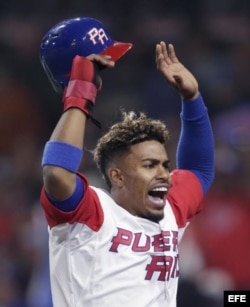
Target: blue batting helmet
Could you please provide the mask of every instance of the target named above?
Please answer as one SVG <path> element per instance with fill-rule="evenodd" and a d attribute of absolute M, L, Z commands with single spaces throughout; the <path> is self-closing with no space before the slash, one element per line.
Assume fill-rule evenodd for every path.
<path fill-rule="evenodd" d="M 73 58 L 77 55 L 83 56 L 85 57 L 91 54 L 97 54 L 110 55 L 112 60 L 116 61 L 132 48 L 132 44 L 114 41 L 104 25 L 99 21 L 93 18 L 85 17 L 79 17 L 62 21 L 51 28 L 44 36 L 40 45 L 40 59 L 43 67 L 52 85 L 56 92 L 62 92 L 63 88 L 68 84 L 71 68 Z"/>

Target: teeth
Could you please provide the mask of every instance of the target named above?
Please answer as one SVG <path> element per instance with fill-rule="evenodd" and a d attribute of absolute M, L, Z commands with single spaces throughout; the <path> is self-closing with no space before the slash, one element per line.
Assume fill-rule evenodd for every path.
<path fill-rule="evenodd" d="M 166 192 L 167 190 L 167 188 L 165 187 L 159 187 L 152 189 L 152 191 L 159 192 Z"/>

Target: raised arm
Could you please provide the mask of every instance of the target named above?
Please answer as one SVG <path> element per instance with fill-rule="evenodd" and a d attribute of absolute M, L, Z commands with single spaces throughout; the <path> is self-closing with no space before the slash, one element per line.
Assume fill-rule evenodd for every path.
<path fill-rule="evenodd" d="M 183 99 L 188 100 L 192 100 L 198 97 L 199 93 L 198 82 L 192 74 L 178 59 L 175 53 L 174 45 L 170 44 L 166 46 L 165 42 L 161 42 L 156 45 L 156 64 L 157 68 L 163 75 L 168 82 L 170 84 L 179 92 Z"/>
<path fill-rule="evenodd" d="M 196 79 L 188 69 L 180 62 L 176 56 L 174 48 L 170 43 L 167 48 L 166 43 L 162 42 L 156 46 L 156 63 L 158 69 L 170 84 L 178 91 L 182 98 L 182 103 L 181 122 L 182 126 L 177 151 L 177 168 L 189 170 L 193 172 L 200 181 L 204 194 L 206 194 L 214 178 L 214 152 L 213 135 L 207 109 L 199 92 L 198 83 Z"/>
<path fill-rule="evenodd" d="M 57 124 L 49 140 L 46 144 L 44 151 L 42 163 L 43 167 L 43 178 L 45 190 L 51 199 L 57 201 L 63 201 L 70 197 L 77 187 L 76 174 L 82 158 L 83 152 L 84 137 L 87 118 L 92 116 L 91 111 L 94 105 L 97 92 L 100 90 L 102 82 L 94 63 L 107 67 L 113 67 L 114 63 L 109 56 L 91 55 L 86 58 L 77 55 L 73 61 L 69 84 L 64 91 L 63 103 L 64 111 Z"/>

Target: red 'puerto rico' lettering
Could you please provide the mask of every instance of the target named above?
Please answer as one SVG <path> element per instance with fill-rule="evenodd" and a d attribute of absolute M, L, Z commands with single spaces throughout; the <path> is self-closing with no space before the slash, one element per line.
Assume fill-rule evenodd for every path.
<path fill-rule="evenodd" d="M 151 255 L 152 258 L 151 263 L 146 266 L 147 273 L 145 279 L 148 280 L 152 279 L 153 275 L 155 272 L 159 272 L 159 275 L 158 280 L 163 281 L 168 280 L 170 275 L 170 269 L 172 266 L 172 262 L 173 260 L 171 256 L 159 256 Z"/>
<path fill-rule="evenodd" d="M 131 246 L 131 249 L 136 252 L 141 252 L 150 251 L 151 247 L 153 247 L 152 252 L 177 251 L 178 239 L 178 231 L 163 231 L 160 233 L 151 237 L 147 235 L 140 233 L 133 233 L 127 229 L 118 228 L 117 234 L 111 240 L 112 244 L 110 248 L 110 252 L 118 252 L 119 245 Z"/>
<path fill-rule="evenodd" d="M 113 252 L 118 252 L 118 247 L 120 244 L 129 246 L 131 244 L 133 236 L 133 233 L 130 231 L 120 228 L 118 228 L 118 232 L 117 235 L 112 238 L 111 242 L 113 242 L 112 246 L 110 247 L 110 251 Z"/>
<path fill-rule="evenodd" d="M 177 254 L 174 259 L 174 263 L 172 271 L 171 278 L 174 278 L 179 277 L 179 272 L 178 265 L 179 255 Z"/>
<path fill-rule="evenodd" d="M 178 241 L 178 232 L 176 231 L 172 231 L 173 236 L 172 241 L 173 247 L 173 251 L 177 251 Z"/>
<path fill-rule="evenodd" d="M 158 234 L 153 237 L 154 239 L 152 244 L 153 244 L 155 252 L 156 251 L 170 251 L 171 246 L 170 246 L 169 242 L 170 238 L 169 239 L 170 233 L 169 231 L 163 231 L 162 233 Z"/>
<path fill-rule="evenodd" d="M 146 240 L 147 241 L 143 244 L 145 245 L 140 245 L 140 239 L 142 235 L 141 233 L 136 233 L 135 232 L 134 237 L 135 235 L 132 247 L 132 250 L 136 252 L 144 252 L 149 250 L 150 248 L 150 238 L 149 236 L 145 236 Z"/>
<path fill-rule="evenodd" d="M 178 263 L 178 231 L 163 231 L 160 233 L 153 236 L 146 235 L 141 233 L 134 233 L 128 230 L 120 228 L 117 228 L 117 233 L 111 240 L 112 244 L 109 250 L 112 252 L 118 253 L 121 246 L 126 246 L 130 248 L 132 252 L 138 253 L 147 252 L 158 253 L 156 254 L 150 255 L 151 259 L 150 263 L 146 264 L 146 273 L 145 280 L 151 280 L 152 278 L 156 278 L 160 281 L 167 281 L 171 278 L 175 278 L 179 276 Z"/>
<path fill-rule="evenodd" d="M 162 255 L 162 256 L 155 255 L 151 255 L 152 260 L 151 261 L 146 267 L 146 271 L 147 271 L 145 279 L 147 280 L 151 280 L 156 272 L 159 272 L 158 280 L 161 281 L 167 281 L 171 278 L 174 278 L 179 276 L 179 271 L 177 270 L 178 256 L 174 257 L 170 256 L 166 256 Z"/>

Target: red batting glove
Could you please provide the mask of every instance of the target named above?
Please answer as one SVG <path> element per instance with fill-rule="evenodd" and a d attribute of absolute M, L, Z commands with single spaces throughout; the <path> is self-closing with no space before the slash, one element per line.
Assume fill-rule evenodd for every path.
<path fill-rule="evenodd" d="M 64 90 L 63 102 L 64 106 L 64 112 L 70 108 L 76 108 L 80 109 L 89 117 L 91 117 L 92 110 L 94 106 L 96 98 L 97 92 L 101 90 L 102 81 L 100 76 L 98 75 L 97 68 L 94 63 L 86 58 L 76 55 L 73 60 L 71 73 L 70 78 L 68 85 Z"/>

